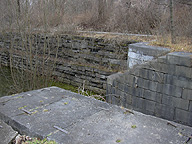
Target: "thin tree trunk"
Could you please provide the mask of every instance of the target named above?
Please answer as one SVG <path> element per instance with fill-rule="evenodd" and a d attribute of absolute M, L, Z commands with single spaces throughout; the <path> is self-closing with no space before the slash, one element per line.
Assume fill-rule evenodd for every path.
<path fill-rule="evenodd" d="M 171 43 L 173 43 L 173 45 L 176 41 L 175 40 L 174 27 L 173 13 L 173 0 L 170 0 L 170 5 L 169 3 L 170 11 L 170 24 L 171 38 Z"/>
<path fill-rule="evenodd" d="M 17 6 L 19 18 L 20 18 L 21 10 L 20 4 L 20 0 L 17 0 Z"/>
<path fill-rule="evenodd" d="M 98 3 L 98 17 L 99 21 L 103 21 L 105 18 L 105 0 L 99 0 Z"/>

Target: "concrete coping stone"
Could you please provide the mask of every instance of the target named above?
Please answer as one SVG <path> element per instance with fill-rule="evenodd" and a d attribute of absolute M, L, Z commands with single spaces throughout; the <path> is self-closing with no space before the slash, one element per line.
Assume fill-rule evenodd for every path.
<path fill-rule="evenodd" d="M 1 120 L 0 121 L 0 144 L 8 144 L 17 136 L 18 132 L 12 129 L 12 127 L 8 125 L 4 122 Z"/>
<path fill-rule="evenodd" d="M 15 129 L 21 134 L 27 135 L 31 137 L 35 136 L 41 138 L 47 137 L 50 140 L 54 140 L 59 144 L 110 144 L 122 143 L 123 144 L 134 144 L 138 143 L 151 144 L 160 144 L 171 143 L 178 144 L 186 142 L 191 134 L 192 128 L 187 126 L 165 120 L 120 107 L 77 94 L 57 87 L 50 87 L 42 89 L 26 92 L 10 96 L 0 98 L 0 119 L 7 123 Z M 31 112 L 32 114 L 24 112 L 23 109 Z M 1 137 L 3 133 L 0 133 Z"/>
<path fill-rule="evenodd" d="M 181 57 L 188 57 L 192 58 L 192 53 L 188 52 L 174 52 L 167 54 L 169 55 Z"/>
<path fill-rule="evenodd" d="M 152 56 L 156 57 L 164 55 L 170 52 L 171 50 L 169 48 L 165 48 L 156 46 L 151 46 L 150 47 L 149 42 L 140 42 L 142 43 L 138 43 L 130 44 L 129 47 L 133 52 L 142 51 L 142 54 L 145 55 Z"/>
<path fill-rule="evenodd" d="M 166 55 L 166 60 L 167 58 L 168 63 L 173 64 L 179 65 L 183 66 L 192 67 L 192 53 L 186 52 L 174 52 L 170 53 Z"/>

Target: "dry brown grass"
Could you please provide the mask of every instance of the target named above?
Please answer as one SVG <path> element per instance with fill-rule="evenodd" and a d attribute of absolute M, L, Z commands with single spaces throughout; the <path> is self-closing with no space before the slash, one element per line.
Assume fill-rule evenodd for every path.
<path fill-rule="evenodd" d="M 101 38 L 106 40 L 110 40 L 123 41 L 130 41 L 143 42 L 147 42 L 155 39 L 155 36 L 142 36 L 126 35 L 127 34 L 123 35 L 119 35 L 110 33 L 104 34 L 88 33 L 84 32 L 86 33 L 79 33 L 79 35 L 86 37 Z"/>
<path fill-rule="evenodd" d="M 192 38 L 188 37 L 176 37 L 176 42 L 175 44 L 171 43 L 171 38 L 170 36 L 166 36 L 162 37 L 163 36 L 158 36 L 155 41 L 153 41 L 149 44 L 151 45 L 169 48 L 172 50 L 170 51 L 177 51 L 192 52 Z"/>
<path fill-rule="evenodd" d="M 163 36 L 139 36 L 121 35 L 117 35 L 109 33 L 108 34 L 104 34 L 86 33 L 81 33 L 80 35 L 87 37 L 101 38 L 109 40 L 123 41 L 130 40 L 128 41 L 145 42 L 150 42 L 149 45 L 163 47 L 170 48 L 172 52 L 173 51 L 177 51 L 192 52 L 192 38 L 188 37 L 176 37 L 176 43 L 174 44 L 171 43 L 171 39 L 170 35 L 162 37 Z"/>
<path fill-rule="evenodd" d="M 20 12 L 18 12 L 16 1 L 6 0 L 8 1 L 2 0 L 0 3 L 0 13 L 4 14 L 0 18 L 0 31 L 9 31 L 13 29 L 20 29 L 20 31 L 31 32 L 35 29 L 44 29 L 44 32 L 56 34 L 73 33 L 77 30 L 83 30 L 104 31 L 111 32 L 134 33 L 161 35 L 157 40 L 150 44 L 171 48 L 174 51 L 187 51 L 191 52 L 191 39 L 182 37 L 191 37 L 192 33 L 192 6 L 175 1 L 173 10 L 174 34 L 180 37 L 177 40 L 177 44 L 171 44 L 168 38 L 162 36 L 170 34 L 170 17 L 169 2 L 163 1 L 161 2 L 157 0 L 140 0 L 142 1 L 134 0 L 120 0 L 116 1 L 112 0 L 107 0 L 105 4 L 102 4 L 105 17 L 101 20 L 99 12 L 100 5 L 98 0 L 75 0 L 71 1 L 65 0 L 56 0 L 52 1 L 38 0 L 34 1 L 30 4 L 25 0 L 20 0 Z M 94 34 L 82 33 L 83 36 L 102 38 L 122 41 L 122 40 L 145 41 L 150 41 L 156 39 L 153 37 L 136 36 L 124 35 L 102 34 Z"/>

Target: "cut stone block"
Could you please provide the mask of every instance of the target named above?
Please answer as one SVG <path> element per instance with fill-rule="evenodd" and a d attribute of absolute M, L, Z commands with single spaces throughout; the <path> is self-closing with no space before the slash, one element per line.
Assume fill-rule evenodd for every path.
<path fill-rule="evenodd" d="M 8 144 L 17 136 L 18 132 L 12 129 L 12 127 L 8 125 L 1 120 L 0 121 L 0 144 Z"/>

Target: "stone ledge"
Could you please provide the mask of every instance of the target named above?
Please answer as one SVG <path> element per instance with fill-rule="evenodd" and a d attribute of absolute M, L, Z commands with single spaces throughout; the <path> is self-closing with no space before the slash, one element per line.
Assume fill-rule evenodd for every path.
<path fill-rule="evenodd" d="M 129 45 L 128 58 L 127 64 L 128 62 L 128 68 L 133 68 L 134 65 L 139 65 L 144 63 L 148 61 L 150 61 L 166 54 L 170 52 L 170 49 L 166 48 L 159 47 L 153 46 L 149 46 L 148 43 L 144 42 L 140 43 L 131 44 Z"/>
<path fill-rule="evenodd" d="M 75 144 L 84 143 L 95 144 L 99 143 L 112 144 L 116 144 L 118 139 L 120 139 L 122 143 L 137 144 L 144 143 L 156 144 L 171 143 L 184 143 L 188 138 L 184 136 L 178 136 L 179 130 L 184 130 L 184 135 L 191 135 L 192 128 L 179 124 L 147 115 L 145 115 L 135 111 L 129 112 L 130 110 L 106 103 L 68 91 L 55 87 L 52 87 L 23 93 L 12 96 L 9 96 L 0 98 L 0 118 L 7 122 L 21 133 L 31 137 L 36 136 L 43 138 L 47 137 L 50 140 L 54 140 L 59 144 Z M 146 105 L 145 106 L 149 113 L 154 112 L 155 110 L 153 101 L 150 103 L 146 101 Z M 30 115 L 22 111 L 19 107 L 23 107 L 26 105 L 25 109 L 33 113 Z M 56 126 L 64 130 L 60 131 L 54 127 Z M 170 122 L 173 126 L 169 125 Z M 137 128 L 133 128 L 134 125 Z M 142 139 L 139 137 L 142 136 Z M 1 132 L 0 136 L 2 136 Z"/>
<path fill-rule="evenodd" d="M 173 64 L 179 65 L 181 66 L 192 67 L 192 53 L 182 52 L 175 52 L 167 54 L 166 58 L 167 58 L 168 63 Z"/>
<path fill-rule="evenodd" d="M 11 127 L 12 126 L 10 126 L 5 123 L 0 119 L 0 144 L 8 144 L 17 136 L 18 132 L 14 131 Z"/>
<path fill-rule="evenodd" d="M 130 50 L 131 48 L 133 52 L 136 52 L 141 51 L 143 55 L 146 55 L 156 57 L 162 56 L 170 52 L 170 49 L 169 48 L 165 48 L 161 47 L 153 46 L 148 45 L 148 42 L 143 42 L 139 43 L 131 44 L 129 46 Z"/>

